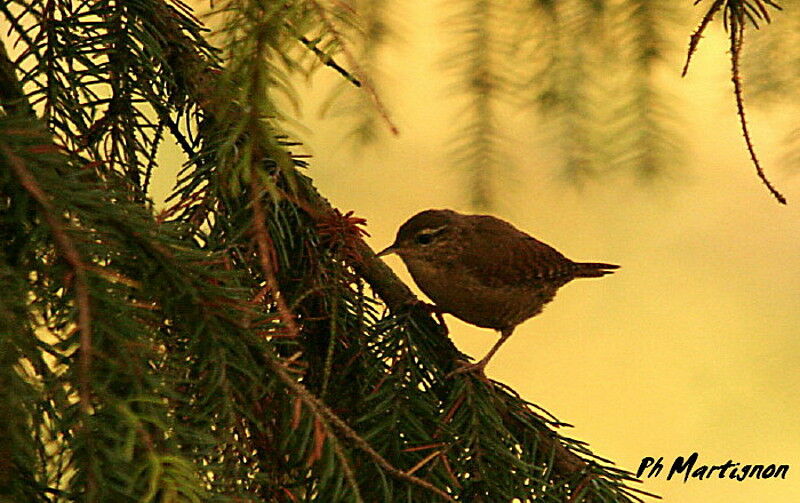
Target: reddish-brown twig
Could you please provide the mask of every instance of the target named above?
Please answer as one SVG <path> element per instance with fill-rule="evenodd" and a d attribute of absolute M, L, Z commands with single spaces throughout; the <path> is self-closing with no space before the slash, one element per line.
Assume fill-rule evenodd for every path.
<path fill-rule="evenodd" d="M 682 76 L 686 77 L 690 63 L 692 57 L 696 51 L 703 34 L 705 30 L 717 12 L 724 4 L 725 0 L 716 0 L 709 9 L 694 32 L 692 34 L 690 38 L 689 47 L 685 64 L 682 71 Z M 702 0 L 696 0 L 694 4 L 696 5 Z"/>
<path fill-rule="evenodd" d="M 266 217 L 261 200 L 264 191 L 259 181 L 259 173 L 253 172 L 251 176 L 251 201 L 253 213 L 253 227 L 258 250 L 258 256 L 263 275 L 272 296 L 278 308 L 278 313 L 285 327 L 291 336 L 298 336 L 299 332 L 296 322 L 281 293 L 275 276 L 276 266 L 273 262 L 274 250 L 266 225 Z"/>
<path fill-rule="evenodd" d="M 329 18 L 325 9 L 318 0 L 309 0 L 312 5 L 317 12 L 320 19 L 333 38 L 338 42 L 346 59 L 354 74 L 361 83 L 363 88 L 371 98 L 376 109 L 394 135 L 399 135 L 399 130 L 390 117 L 387 109 L 378 95 L 374 87 L 362 70 L 355 58 L 345 45 L 343 38 L 334 24 Z"/>
<path fill-rule="evenodd" d="M 33 175 L 25 165 L 24 161 L 5 145 L 0 145 L 0 149 L 25 190 L 35 199 L 42 209 L 42 215 L 52 231 L 54 239 L 61 255 L 72 268 L 75 274 L 76 303 L 78 310 L 78 327 L 80 331 L 79 342 L 79 398 L 81 410 L 87 414 L 90 410 L 91 389 L 90 378 L 92 344 L 90 303 L 90 295 L 87 280 L 87 269 L 78 251 L 59 220 L 48 197 L 41 188 Z"/>
<path fill-rule="evenodd" d="M 326 422 L 337 429 L 349 441 L 357 448 L 365 453 L 376 463 L 380 466 L 390 475 L 396 478 L 424 488 L 435 493 L 447 501 L 455 503 L 455 499 L 444 491 L 425 480 L 408 474 L 392 465 L 365 440 L 304 386 L 289 375 L 284 366 L 280 363 L 275 355 L 267 353 L 267 362 L 270 368 L 289 389 L 316 415 L 323 418 Z"/>
<path fill-rule="evenodd" d="M 730 30 L 730 41 L 732 80 L 734 87 L 734 91 L 737 108 L 737 112 L 748 152 L 755 167 L 757 175 L 773 196 L 782 204 L 788 203 L 785 198 L 771 183 L 766 176 L 756 155 L 750 136 L 745 116 L 743 93 L 741 82 L 739 67 L 739 60 L 741 55 L 745 24 L 743 22 L 733 21 Z"/>

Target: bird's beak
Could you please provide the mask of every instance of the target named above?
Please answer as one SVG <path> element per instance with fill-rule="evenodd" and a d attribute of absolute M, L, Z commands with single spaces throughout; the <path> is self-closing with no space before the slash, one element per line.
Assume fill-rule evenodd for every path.
<path fill-rule="evenodd" d="M 377 252 L 376 256 L 379 257 L 385 256 L 397 252 L 398 248 L 396 244 L 393 244 L 378 253 Z"/>

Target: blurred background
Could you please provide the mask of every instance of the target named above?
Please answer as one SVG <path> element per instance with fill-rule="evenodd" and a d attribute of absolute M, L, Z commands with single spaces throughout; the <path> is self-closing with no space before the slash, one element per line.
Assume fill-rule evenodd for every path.
<path fill-rule="evenodd" d="M 334 206 L 368 219 L 373 249 L 391 244 L 398 226 L 416 212 L 433 207 L 491 213 L 508 220 L 576 260 L 618 263 L 623 269 L 603 280 L 577 280 L 564 288 L 541 315 L 521 325 L 488 367 L 487 373 L 574 426 L 564 434 L 586 441 L 597 453 L 634 472 L 644 456 L 664 456 L 667 469 L 675 457 L 699 452 L 699 464 L 790 464 L 787 480 L 752 480 L 645 480 L 642 487 L 672 502 L 800 502 L 800 403 L 798 399 L 800 346 L 800 189 L 790 136 L 796 127 L 800 5 L 784 1 L 785 13 L 770 9 L 775 22 L 758 33 L 748 24 L 742 64 L 747 111 L 754 144 L 768 176 L 790 201 L 780 206 L 758 180 L 743 142 L 731 82 L 730 42 L 717 19 L 708 29 L 684 79 L 680 78 L 688 39 L 709 6 L 645 1 L 587 2 L 396 2 L 374 1 L 341 4 L 362 10 L 362 32 L 342 26 L 352 45 L 348 51 L 370 83 L 365 92 L 350 88 L 328 67 L 294 83 L 300 118 L 287 126 L 313 156 L 308 173 Z M 496 340 L 497 333 L 447 318 L 452 339 L 462 351 L 480 358 Z M 161 202 L 174 184 L 174 171 L 163 170 L 154 187 L 154 199 Z M 164 153 L 161 165 L 178 167 L 183 161 L 176 150 Z M 399 258 L 388 257 L 389 266 L 411 282 Z M 347 69 L 353 65 L 341 52 L 335 60 Z M 371 93 L 378 95 L 386 111 L 376 108 Z M 532 5 L 529 12 L 502 6 Z M 387 116 L 400 132 L 391 135 Z"/>

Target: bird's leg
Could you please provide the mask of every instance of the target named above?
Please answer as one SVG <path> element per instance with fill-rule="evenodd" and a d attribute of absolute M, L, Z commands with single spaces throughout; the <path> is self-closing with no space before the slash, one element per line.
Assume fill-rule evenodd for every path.
<path fill-rule="evenodd" d="M 449 373 L 446 377 L 449 377 L 456 374 L 470 372 L 476 372 L 485 379 L 484 369 L 494 355 L 506 340 L 510 337 L 513 332 L 514 328 L 501 330 L 499 339 L 484 357 L 479 361 L 473 364 L 459 361 L 461 367 Z"/>
<path fill-rule="evenodd" d="M 416 307 L 424 310 L 426 313 L 435 317 L 439 325 L 442 327 L 444 335 L 449 335 L 449 329 L 446 324 L 443 315 L 446 311 L 439 307 L 433 304 L 427 303 L 418 299 L 414 299 L 405 303 L 412 308 Z"/>

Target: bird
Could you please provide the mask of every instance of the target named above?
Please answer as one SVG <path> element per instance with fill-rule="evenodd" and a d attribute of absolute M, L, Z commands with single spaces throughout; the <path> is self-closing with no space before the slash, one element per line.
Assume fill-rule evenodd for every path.
<path fill-rule="evenodd" d="M 602 277 L 617 270 L 619 265 L 597 262 L 574 262 L 552 247 L 523 232 L 504 220 L 490 215 L 464 214 L 448 209 L 429 209 L 416 214 L 401 225 L 392 244 L 377 254 L 380 258 L 393 253 L 401 258 L 418 287 L 434 302 L 433 308 L 440 313 L 448 313 L 472 325 L 497 330 L 500 335 L 499 339 L 484 357 L 476 363 L 465 363 L 453 373 L 476 372 L 482 375 L 487 364 L 520 323 L 540 313 L 545 305 L 553 299 L 558 289 L 574 279 Z"/>

